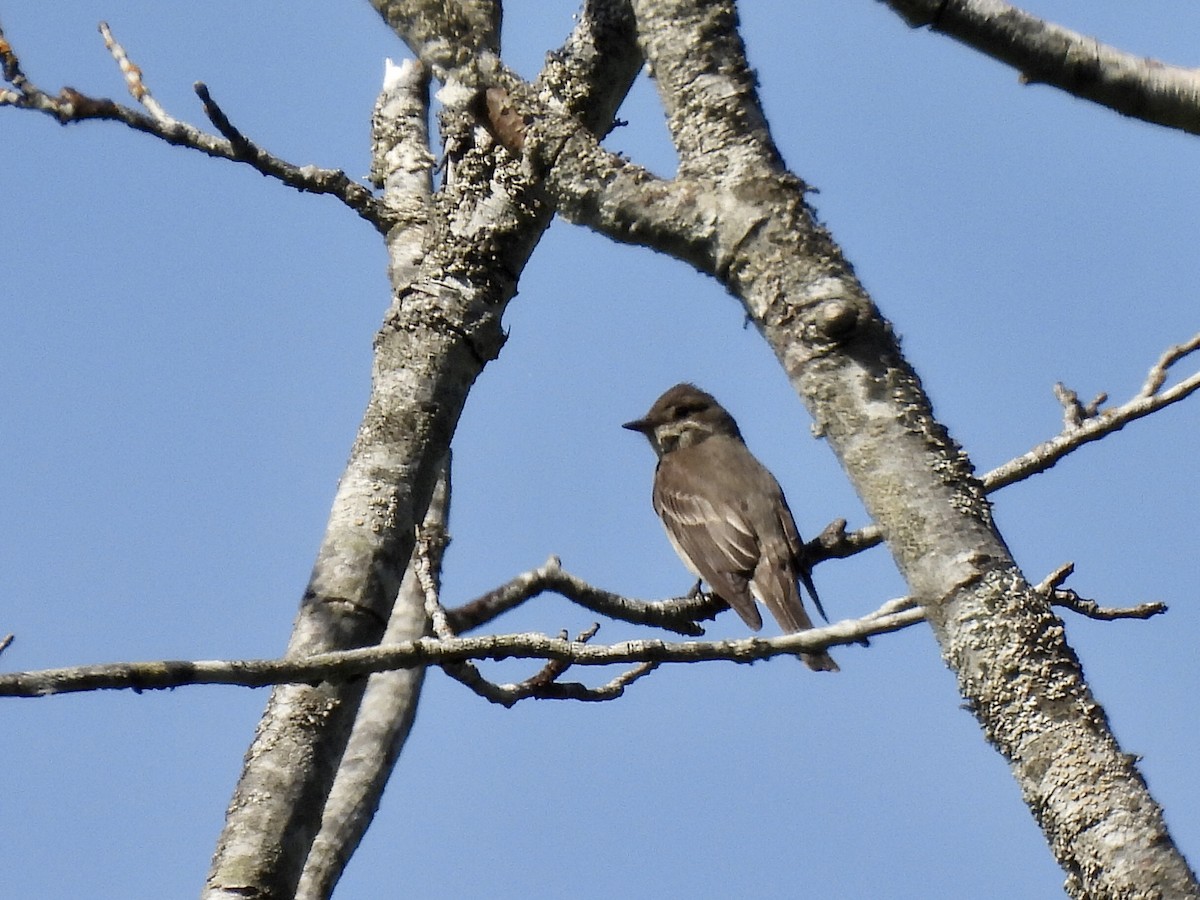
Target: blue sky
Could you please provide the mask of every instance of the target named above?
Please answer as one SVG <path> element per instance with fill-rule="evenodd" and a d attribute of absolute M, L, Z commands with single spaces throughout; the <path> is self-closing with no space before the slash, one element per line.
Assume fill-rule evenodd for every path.
<path fill-rule="evenodd" d="M 254 173 L 103 123 L 62 128 L 44 116 L 0 108 L 0 316 L 0 632 L 15 632 L 6 670 L 128 659 L 267 657 L 282 651 L 368 391 L 371 339 L 388 301 L 385 252 L 372 229 L 332 199 L 299 195 Z M 837 653 L 843 673 L 819 678 L 786 659 L 750 667 L 716 664 L 663 669 L 611 705 L 527 703 L 503 711 L 432 673 L 411 741 L 338 897 L 624 897 L 1057 898 L 1062 878 L 1000 757 L 987 748 L 924 626 Z M 745 3 L 745 35 L 779 145 L 792 168 L 821 190 L 814 203 L 899 333 L 943 420 L 984 471 L 1058 432 L 1053 382 L 1125 400 L 1162 350 L 1197 331 L 1200 142 L 1016 80 L 1015 73 L 939 36 L 909 30 L 878 2 Z M 613 591 L 662 598 L 690 586 L 649 506 L 652 452 L 621 426 L 677 380 L 697 381 L 734 412 L 751 446 L 780 479 L 806 536 L 840 516 L 863 525 L 861 506 L 763 343 L 725 292 L 678 263 L 557 223 L 536 251 L 506 318 L 510 341 L 473 390 L 459 430 L 444 601 L 460 603 L 557 553 L 571 571 Z M 1 869 L 11 897 L 158 899 L 196 895 L 266 692 L 187 687 L 170 692 L 4 701 Z M 993 497 L 1002 532 L 1032 580 L 1070 559 L 1079 567 L 1069 586 L 1111 605 L 1163 599 L 1172 612 L 1149 623 L 1067 621 L 1067 634 L 1126 751 L 1135 753 L 1184 853 L 1200 855 L 1200 791 L 1195 777 L 1197 653 L 1197 400 L 1146 420 Z M 386 58 L 406 53 L 366 3 L 210 4 L 181 13 L 170 4 L 9 1 L 0 20 L 34 82 L 123 99 L 123 85 L 94 28 L 106 18 L 171 114 L 202 124 L 191 82 L 203 79 L 238 127 L 288 160 L 368 172 L 368 117 Z M 1064 0 L 1023 6 L 1135 52 L 1193 66 L 1200 13 L 1190 2 L 1073 4 Z M 883 549 L 815 573 L 831 618 L 856 616 L 905 591 Z M 573 3 L 524 0 L 505 4 L 506 58 L 528 76 L 570 28 Z M 664 175 L 675 165 L 652 84 L 639 81 L 608 144 Z M 582 629 L 593 616 L 545 597 L 497 622 L 500 631 Z M 742 636 L 745 627 L 727 614 L 709 634 Z M 597 640 L 628 637 L 631 627 L 605 623 Z M 508 679 L 528 670 L 511 663 L 489 671 Z"/>

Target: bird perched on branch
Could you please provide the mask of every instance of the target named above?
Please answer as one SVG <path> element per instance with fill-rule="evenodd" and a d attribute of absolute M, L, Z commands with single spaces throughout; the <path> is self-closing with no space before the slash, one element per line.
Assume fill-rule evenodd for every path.
<path fill-rule="evenodd" d="M 785 632 L 796 632 L 814 627 L 802 604 L 797 582 L 803 582 L 818 611 L 825 617 L 804 554 L 804 546 L 778 482 L 747 448 L 735 420 L 713 397 L 690 383 L 673 386 L 656 400 L 645 416 L 622 426 L 646 435 L 658 457 L 652 497 L 654 507 L 677 554 L 692 573 L 707 583 L 715 594 L 732 607 L 752 630 L 761 629 L 762 619 L 754 599 L 762 601 Z M 800 654 L 803 661 L 814 671 L 839 671 L 828 652 Z"/>

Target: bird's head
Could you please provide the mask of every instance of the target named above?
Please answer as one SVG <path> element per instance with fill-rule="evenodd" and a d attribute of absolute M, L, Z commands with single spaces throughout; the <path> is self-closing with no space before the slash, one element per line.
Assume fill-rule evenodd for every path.
<path fill-rule="evenodd" d="M 624 424 L 624 428 L 640 432 L 647 437 L 659 457 L 674 450 L 699 443 L 715 435 L 724 435 L 741 440 L 740 432 L 733 418 L 711 395 L 688 383 L 682 383 L 671 388 L 658 398 L 644 417 Z"/>

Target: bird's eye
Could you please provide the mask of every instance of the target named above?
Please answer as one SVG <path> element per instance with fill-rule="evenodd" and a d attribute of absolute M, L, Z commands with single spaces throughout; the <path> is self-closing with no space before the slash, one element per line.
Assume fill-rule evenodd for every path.
<path fill-rule="evenodd" d="M 673 420 L 681 420 L 699 411 L 702 408 L 696 404 L 690 404 L 684 403 L 673 408 L 672 415 Z"/>

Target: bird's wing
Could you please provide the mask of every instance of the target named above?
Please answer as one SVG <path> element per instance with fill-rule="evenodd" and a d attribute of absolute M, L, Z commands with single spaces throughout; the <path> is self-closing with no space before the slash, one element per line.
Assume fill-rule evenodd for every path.
<path fill-rule="evenodd" d="M 692 572 L 707 582 L 714 592 L 734 609 L 750 628 L 757 630 L 762 626 L 761 616 L 748 589 L 749 578 L 758 562 L 759 548 L 753 529 L 734 506 L 709 499 L 698 485 L 692 484 L 687 467 L 667 466 L 668 456 L 660 466 L 656 476 L 653 503 L 675 550 Z"/>

